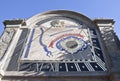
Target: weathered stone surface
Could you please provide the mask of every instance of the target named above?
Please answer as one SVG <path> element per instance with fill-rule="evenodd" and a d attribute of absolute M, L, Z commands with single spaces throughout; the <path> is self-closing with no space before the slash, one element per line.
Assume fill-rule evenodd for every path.
<path fill-rule="evenodd" d="M 11 41 L 15 33 L 15 29 L 13 28 L 6 28 L 3 34 L 0 39 L 0 60 L 1 60 L 5 53 L 10 44 Z"/>

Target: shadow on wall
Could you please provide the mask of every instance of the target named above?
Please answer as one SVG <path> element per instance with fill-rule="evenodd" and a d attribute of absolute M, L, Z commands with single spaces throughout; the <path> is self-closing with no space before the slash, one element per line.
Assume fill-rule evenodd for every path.
<path fill-rule="evenodd" d="M 114 69 L 117 71 L 120 70 L 119 66 L 120 68 L 120 41 L 115 32 L 112 30 L 108 28 L 107 29 L 103 29 L 103 31 L 101 31 L 104 42 L 107 49 L 107 51 L 109 55 L 112 62 L 113 68 Z"/>
<path fill-rule="evenodd" d="M 114 31 L 108 28 L 103 28 L 105 29 L 101 30 L 103 41 L 104 39 L 105 45 L 108 51 L 114 51 L 120 49 L 120 40 L 119 39 L 114 32 Z"/>
<path fill-rule="evenodd" d="M 115 37 L 116 44 L 119 50 L 120 50 L 120 41 L 117 35 L 115 34 L 117 33 L 114 33 L 114 37 Z"/>

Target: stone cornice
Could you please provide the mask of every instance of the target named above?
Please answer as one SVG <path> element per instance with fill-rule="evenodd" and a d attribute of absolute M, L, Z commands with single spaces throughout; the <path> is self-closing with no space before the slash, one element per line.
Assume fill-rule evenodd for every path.
<path fill-rule="evenodd" d="M 13 26 L 19 26 L 17 25 L 25 26 L 26 24 L 25 19 L 17 19 L 13 20 L 6 20 L 3 22 L 5 27 L 10 26 L 8 27 Z"/>

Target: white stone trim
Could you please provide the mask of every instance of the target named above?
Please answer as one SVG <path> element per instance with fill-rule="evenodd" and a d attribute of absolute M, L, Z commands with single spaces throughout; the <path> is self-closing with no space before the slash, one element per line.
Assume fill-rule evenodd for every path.
<path fill-rule="evenodd" d="M 2 73 L 3 75 L 3 71 L 7 68 L 8 64 L 8 62 L 9 62 L 11 57 L 13 53 L 18 40 L 20 35 L 21 35 L 22 30 L 18 29 L 16 32 L 16 33 L 13 39 L 12 40 L 12 41 L 5 55 L 1 61 L 0 64 L 0 75 Z"/>
<path fill-rule="evenodd" d="M 19 25 L 6 25 L 6 27 L 17 28 L 21 27 L 21 24 L 17 24 Z"/>

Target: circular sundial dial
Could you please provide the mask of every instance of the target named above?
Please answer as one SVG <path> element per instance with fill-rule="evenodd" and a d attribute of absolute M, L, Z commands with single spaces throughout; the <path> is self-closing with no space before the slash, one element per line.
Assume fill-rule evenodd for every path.
<path fill-rule="evenodd" d="M 82 39 L 75 36 L 69 36 L 67 37 L 62 39 L 58 41 L 56 45 L 58 49 L 61 49 L 59 50 L 64 51 L 70 54 L 75 54 L 79 52 L 80 51 L 84 51 L 87 47 L 87 43 L 83 40 Z"/>

